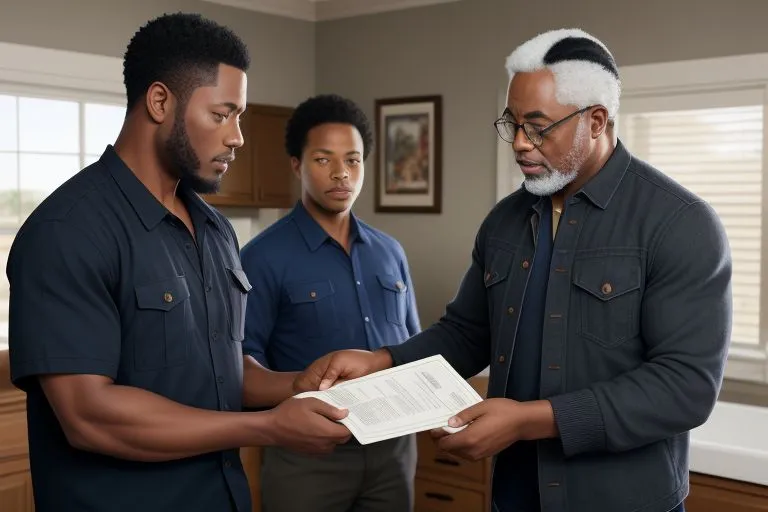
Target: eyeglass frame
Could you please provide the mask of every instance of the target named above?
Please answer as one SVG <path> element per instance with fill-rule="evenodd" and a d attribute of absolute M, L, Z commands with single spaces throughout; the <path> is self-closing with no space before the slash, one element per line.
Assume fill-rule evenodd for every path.
<path fill-rule="evenodd" d="M 598 105 L 590 105 L 574 112 L 559 120 L 541 129 L 537 129 L 528 122 L 519 124 L 514 121 L 504 117 L 506 113 L 512 115 L 508 108 L 503 112 L 501 117 L 493 123 L 499 137 L 507 143 L 513 143 L 515 139 L 518 129 L 522 129 L 527 138 L 536 148 L 540 148 L 543 144 L 545 135 L 558 126 Z M 512 140 L 508 140 L 502 135 L 499 124 L 511 124 L 514 128 Z M 531 137 L 531 136 L 525 128 L 527 124 L 538 136 L 542 140 L 537 144 Z"/>

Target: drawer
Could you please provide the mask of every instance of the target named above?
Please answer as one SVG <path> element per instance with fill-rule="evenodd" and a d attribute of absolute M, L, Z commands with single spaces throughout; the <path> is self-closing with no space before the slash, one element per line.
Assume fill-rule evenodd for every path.
<path fill-rule="evenodd" d="M 485 495 L 481 492 L 458 488 L 454 486 L 435 482 L 421 478 L 415 478 L 415 512 L 484 512 Z"/>
<path fill-rule="evenodd" d="M 442 475 L 449 476 L 465 481 L 480 483 L 486 483 L 488 465 L 486 460 L 474 462 L 467 461 L 453 456 L 445 452 L 440 451 L 430 436 L 428 432 L 423 432 L 418 435 L 418 462 L 419 468 L 431 472 L 436 472 Z"/>

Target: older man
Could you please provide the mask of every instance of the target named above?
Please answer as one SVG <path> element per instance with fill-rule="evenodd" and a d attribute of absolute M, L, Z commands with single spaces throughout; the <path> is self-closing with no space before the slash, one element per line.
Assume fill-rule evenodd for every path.
<path fill-rule="evenodd" d="M 313 364 L 297 381 L 299 388 L 326 387 L 338 378 L 350 378 L 440 353 L 467 378 L 490 364 L 489 399 L 460 413 L 450 424 L 469 426 L 455 434 L 437 433 L 439 447 L 470 460 L 495 455 L 493 498 L 496 511 L 645 512 L 682 511 L 688 488 L 688 431 L 704 422 L 712 410 L 721 384 L 731 328 L 731 259 L 724 229 L 711 207 L 658 170 L 632 156 L 618 139 L 614 124 L 619 105 L 620 84 L 616 62 L 603 43 L 581 30 L 558 30 L 539 35 L 516 49 L 506 61 L 510 78 L 506 108 L 495 124 L 500 136 L 512 145 L 525 179 L 523 187 L 499 203 L 481 225 L 472 254 L 471 265 L 441 321 L 401 345 L 370 352 L 348 351 L 329 355 Z"/>

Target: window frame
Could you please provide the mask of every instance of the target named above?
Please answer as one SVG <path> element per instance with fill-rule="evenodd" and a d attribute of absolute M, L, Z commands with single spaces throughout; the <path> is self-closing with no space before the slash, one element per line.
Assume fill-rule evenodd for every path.
<path fill-rule="evenodd" d="M 125 105 L 125 93 L 122 78 L 122 59 L 98 55 L 0 42 L 0 94 L 29 97 L 75 101 L 79 102 L 80 128 L 80 162 L 82 167 L 85 151 L 84 139 L 85 133 L 84 115 L 86 102 Z M 7 349 L 8 339 L 0 333 L 0 350 Z M 2 234 L 13 234 L 17 232 L 17 228 L 0 228 Z"/>
<path fill-rule="evenodd" d="M 763 117 L 763 168 L 762 195 L 763 205 L 768 204 L 768 122 L 768 53 L 624 66 L 619 69 L 622 85 L 622 103 L 627 100 L 637 101 L 659 99 L 669 100 L 673 95 L 684 99 L 687 95 L 732 92 L 737 96 L 757 89 L 762 92 Z M 759 315 L 759 345 L 731 344 L 725 374 L 726 379 L 768 383 L 768 208 L 764 208 L 761 221 L 761 273 Z M 497 202 L 522 185 L 522 174 L 516 163 L 511 146 L 497 137 L 497 183 L 496 198 Z M 498 94 L 498 113 L 505 108 L 508 82 L 506 78 Z M 622 110 L 620 106 L 618 123 L 620 128 Z"/>

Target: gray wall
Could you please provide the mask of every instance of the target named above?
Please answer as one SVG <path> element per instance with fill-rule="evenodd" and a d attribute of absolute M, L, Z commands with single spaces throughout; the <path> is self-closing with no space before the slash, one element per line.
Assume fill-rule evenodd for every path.
<path fill-rule="evenodd" d="M 292 106 L 311 95 L 315 87 L 315 27 L 313 23 L 262 14 L 195 0 L 0 0 L 0 41 L 111 56 L 121 57 L 129 40 L 137 29 L 152 17 L 171 12 L 197 12 L 229 26 L 245 40 L 251 53 L 252 65 L 249 74 L 249 101 Z"/>
<path fill-rule="evenodd" d="M 375 98 L 443 94 L 444 117 L 443 188 L 443 215 L 373 214 L 373 168 L 375 155 L 367 161 L 368 180 L 355 210 L 361 217 L 401 240 L 410 260 L 423 322 L 429 323 L 437 319 L 454 293 L 467 265 L 477 227 L 495 200 L 495 133 L 491 124 L 497 116 L 498 91 L 505 86 L 504 58 L 517 44 L 545 29 L 579 26 L 600 38 L 611 48 L 620 66 L 655 62 L 761 52 L 768 52 L 764 23 L 768 16 L 768 2 L 737 0 L 722 2 L 718 0 L 604 0 L 544 2 L 512 0 L 464 0 L 454 3 L 369 16 L 319 23 L 316 42 L 316 92 L 336 92 L 356 100 L 372 118 Z"/>
<path fill-rule="evenodd" d="M 151 18 L 170 12 L 197 12 L 229 26 L 244 39 L 249 48 L 252 62 L 248 75 L 248 101 L 255 103 L 294 106 L 315 92 L 315 23 L 269 15 L 193 0 L 0 0 L 0 41 L 117 57 L 122 57 L 128 42 L 137 29 Z M 273 210 L 222 208 L 222 212 L 230 218 L 242 244 L 277 219 L 280 212 Z"/>

